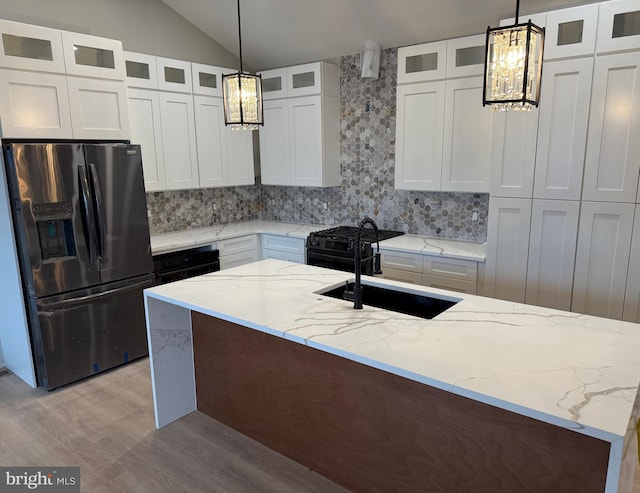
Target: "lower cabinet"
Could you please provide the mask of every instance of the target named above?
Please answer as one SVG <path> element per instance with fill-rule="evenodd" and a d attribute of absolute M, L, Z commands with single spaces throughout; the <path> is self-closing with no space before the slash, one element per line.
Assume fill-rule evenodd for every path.
<path fill-rule="evenodd" d="M 271 258 L 304 264 L 306 262 L 305 255 L 305 240 L 301 238 L 295 238 L 287 236 L 265 234 L 261 234 L 261 259 L 267 259 Z"/>
<path fill-rule="evenodd" d="M 381 257 L 382 277 L 388 279 L 472 294 L 477 294 L 477 262 L 468 260 L 455 259 L 437 256 L 399 252 L 381 249 Z"/>
<path fill-rule="evenodd" d="M 487 256 L 483 291 L 485 296 L 524 303 L 525 299 L 527 266 L 532 204 L 532 199 L 491 197 L 490 201 L 489 210 L 487 244 Z"/>
<path fill-rule="evenodd" d="M 635 208 L 635 204 L 599 202 L 582 202 L 573 285 L 572 311 L 597 316 L 619 319 L 623 317 L 623 311 Z"/>
<path fill-rule="evenodd" d="M 533 199 L 526 281 L 526 303 L 541 306 L 570 311 L 575 255 L 578 230 L 579 207 L 580 203 L 576 201 L 548 200 L 541 200 Z"/>
<path fill-rule="evenodd" d="M 623 312 L 623 320 L 629 322 L 640 323 L 640 205 L 636 204 L 632 239 L 631 244 L 631 251 L 627 279 Z"/>
<path fill-rule="evenodd" d="M 254 234 L 218 241 L 217 245 L 220 255 L 220 266 L 221 270 L 246 264 L 256 262 L 259 258 L 258 237 Z"/>

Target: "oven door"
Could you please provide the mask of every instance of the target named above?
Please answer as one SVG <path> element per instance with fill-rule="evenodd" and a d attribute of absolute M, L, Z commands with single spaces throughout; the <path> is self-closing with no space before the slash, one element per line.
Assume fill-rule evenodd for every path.
<path fill-rule="evenodd" d="M 349 272 L 355 273 L 354 262 L 354 257 L 351 252 L 345 255 L 324 252 L 308 248 L 307 249 L 307 264 L 322 267 Z M 361 273 L 364 275 L 373 275 L 373 260 L 371 258 L 361 263 Z"/>

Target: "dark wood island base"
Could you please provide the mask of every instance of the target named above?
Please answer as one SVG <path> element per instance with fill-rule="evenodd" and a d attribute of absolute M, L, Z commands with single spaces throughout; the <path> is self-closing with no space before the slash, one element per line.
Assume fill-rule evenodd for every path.
<path fill-rule="evenodd" d="M 604 491 L 610 447 L 607 442 L 482 403 L 290 341 L 192 311 L 192 325 L 198 410 L 310 468 L 353 491 L 382 492 L 484 492 L 587 493 Z"/>

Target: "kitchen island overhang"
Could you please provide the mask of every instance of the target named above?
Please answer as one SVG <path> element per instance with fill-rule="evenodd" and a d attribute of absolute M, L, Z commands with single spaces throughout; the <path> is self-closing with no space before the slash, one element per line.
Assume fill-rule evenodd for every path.
<path fill-rule="evenodd" d="M 461 302 L 430 321 L 369 307 L 355 312 L 349 303 L 316 294 L 353 278 L 352 274 L 273 260 L 267 260 L 245 266 L 147 290 L 145 294 L 156 420 L 158 428 L 197 409 L 191 324 L 192 311 L 263 332 L 454 394 L 611 443 L 606 491 L 621 491 L 632 483 L 636 457 L 635 425 L 638 418 L 637 402 L 640 366 L 636 356 L 640 347 L 640 327 L 632 324 L 371 278 L 367 282 L 459 298 Z"/>

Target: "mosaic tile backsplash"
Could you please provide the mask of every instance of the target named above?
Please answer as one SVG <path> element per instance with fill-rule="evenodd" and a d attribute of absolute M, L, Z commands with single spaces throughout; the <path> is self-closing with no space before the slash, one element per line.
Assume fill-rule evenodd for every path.
<path fill-rule="evenodd" d="M 395 190 L 394 185 L 397 49 L 383 49 L 379 80 L 360 79 L 360 54 L 341 57 L 341 186 L 329 188 L 262 186 L 244 187 L 149 193 L 147 197 L 152 234 L 228 222 L 258 218 L 285 222 L 335 225 L 355 225 L 366 215 L 371 216 L 381 228 L 399 230 L 414 234 L 486 242 L 489 194 L 438 192 L 426 192 Z M 477 220 L 473 219 L 473 212 L 477 213 Z"/>

